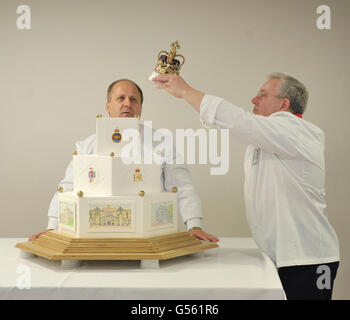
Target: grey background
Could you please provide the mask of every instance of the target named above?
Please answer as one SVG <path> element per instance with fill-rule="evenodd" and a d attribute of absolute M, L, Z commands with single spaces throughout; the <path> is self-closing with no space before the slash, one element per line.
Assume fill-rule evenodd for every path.
<path fill-rule="evenodd" d="M 341 251 L 341 262 L 334 293 L 334 299 L 349 299 L 350 247 L 348 204 L 350 172 L 349 165 L 349 62 L 350 1 L 344 0 L 321 1 L 317 0 L 224 0 L 214 1 L 202 0 L 178 1 L 160 0 L 98 1 L 0 0 L 0 35 L 1 171 L 0 198 L 1 212 L 0 237 L 25 237 L 45 229 L 47 225 L 47 209 L 52 196 L 71 158 L 75 141 L 83 139 L 95 131 L 95 115 L 100 112 L 105 116 L 105 94 L 107 86 L 116 79 L 125 77 L 135 80 L 143 89 L 145 98 L 141 120 L 153 120 L 153 128 L 167 128 L 175 132 L 176 128 L 201 128 L 198 115 L 186 102 L 171 98 L 166 92 L 157 90 L 148 78 L 154 67 L 158 51 L 169 49 L 170 42 L 178 40 L 182 47 L 180 51 L 187 58 L 181 75 L 194 87 L 208 93 L 223 97 L 248 111 L 253 110 L 251 101 L 269 73 L 279 71 L 292 75 L 305 84 L 311 94 L 305 118 L 322 128 L 326 135 L 326 183 L 328 216 L 340 239 Z M 243 159 L 245 146 L 231 136 L 230 141 L 230 171 L 224 176 L 209 176 L 209 165 L 191 165 L 190 169 L 204 208 L 204 226 L 207 231 L 221 237 L 251 237 L 246 220 L 243 196 Z M 32 30 L 18 30 L 16 8 L 23 4 L 31 7 Z M 316 29 L 317 7 L 324 4 L 331 7 L 331 30 Z"/>

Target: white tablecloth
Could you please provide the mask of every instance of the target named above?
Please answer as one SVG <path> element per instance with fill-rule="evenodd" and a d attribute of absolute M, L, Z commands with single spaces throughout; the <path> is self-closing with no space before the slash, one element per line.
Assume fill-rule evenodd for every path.
<path fill-rule="evenodd" d="M 71 269 L 63 269 L 58 261 L 51 261 L 41 257 L 25 258 L 21 256 L 20 249 L 14 247 L 15 243 L 27 241 L 22 238 L 2 238 L 0 242 L 0 299 L 90 299 L 155 300 L 173 299 L 180 300 L 194 300 L 269 299 L 284 299 L 284 293 L 275 267 L 271 260 L 257 248 L 252 238 L 221 238 L 219 243 L 220 247 L 192 255 L 160 261 L 160 269 L 140 269 L 140 261 L 83 261 L 79 267 Z M 29 289 L 22 287 L 29 284 Z"/>

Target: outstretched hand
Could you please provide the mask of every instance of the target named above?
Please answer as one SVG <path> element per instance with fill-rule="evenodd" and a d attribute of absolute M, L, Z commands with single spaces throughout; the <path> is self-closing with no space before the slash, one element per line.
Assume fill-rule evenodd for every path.
<path fill-rule="evenodd" d="M 184 80 L 181 76 L 174 74 L 160 74 L 155 77 L 151 80 L 157 85 L 155 86 L 159 89 L 164 89 L 170 93 L 172 95 L 177 98 L 184 98 L 186 93 L 189 89 L 192 89 L 190 87 Z"/>
<path fill-rule="evenodd" d="M 48 231 L 52 230 L 53 229 L 48 229 L 48 230 L 41 232 L 37 234 L 35 234 L 28 238 L 28 241 L 32 241 L 37 240 L 40 236 L 44 234 Z"/>
<path fill-rule="evenodd" d="M 189 231 L 189 233 L 192 235 L 201 240 L 212 242 L 218 242 L 219 240 L 218 238 L 214 236 L 203 231 L 202 229 L 198 228 L 194 228 Z"/>
<path fill-rule="evenodd" d="M 157 89 L 163 89 L 172 95 L 177 98 L 183 98 L 199 112 L 200 110 L 200 105 L 202 100 L 204 96 L 204 93 L 197 90 L 188 85 L 182 77 L 178 75 L 174 74 L 160 74 L 155 77 L 151 80 L 156 84 Z"/>

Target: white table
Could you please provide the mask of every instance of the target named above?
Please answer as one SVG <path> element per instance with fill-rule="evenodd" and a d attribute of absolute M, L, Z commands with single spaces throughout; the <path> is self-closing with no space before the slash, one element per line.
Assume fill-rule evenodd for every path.
<path fill-rule="evenodd" d="M 0 299 L 109 299 L 132 300 L 210 300 L 259 299 L 284 299 L 284 293 L 275 267 L 272 261 L 258 249 L 252 238 L 221 238 L 219 243 L 220 247 L 208 250 L 197 254 L 160 261 L 160 269 L 140 269 L 140 261 L 83 261 L 79 267 L 68 269 L 62 268 L 59 261 L 52 261 L 39 257 L 25 258 L 21 256 L 21 250 L 13 246 L 17 243 L 27 240 L 22 238 L 1 238 L 0 243 Z"/>

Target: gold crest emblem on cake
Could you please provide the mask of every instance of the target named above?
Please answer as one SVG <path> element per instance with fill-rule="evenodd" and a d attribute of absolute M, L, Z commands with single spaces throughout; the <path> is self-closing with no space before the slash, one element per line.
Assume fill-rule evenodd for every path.
<path fill-rule="evenodd" d="M 179 74 L 180 69 L 184 63 L 186 61 L 185 60 L 184 56 L 176 53 L 176 50 L 181 48 L 177 40 L 176 42 L 171 43 L 170 48 L 171 46 L 170 52 L 165 51 L 161 51 L 158 53 L 158 57 L 157 64 L 154 70 L 155 72 L 163 74 L 167 74 L 170 73 L 175 74 Z M 180 58 L 180 61 L 179 59 L 175 58 Z"/>
<path fill-rule="evenodd" d="M 113 142 L 117 143 L 121 142 L 122 138 L 122 136 L 119 129 L 117 127 L 114 131 L 114 135 L 113 133 L 112 138 Z"/>
<path fill-rule="evenodd" d="M 133 176 L 133 181 L 136 182 L 142 182 L 143 180 L 142 175 L 139 168 L 137 168 L 136 167 L 135 172 Z"/>
<path fill-rule="evenodd" d="M 88 174 L 88 178 L 90 183 L 94 183 L 96 178 L 96 171 L 94 167 L 89 167 Z"/>

